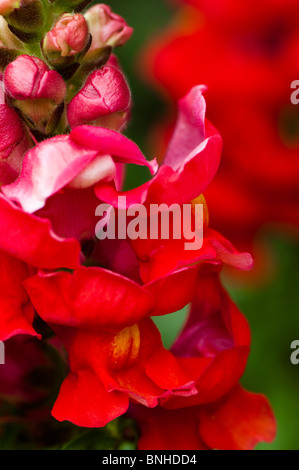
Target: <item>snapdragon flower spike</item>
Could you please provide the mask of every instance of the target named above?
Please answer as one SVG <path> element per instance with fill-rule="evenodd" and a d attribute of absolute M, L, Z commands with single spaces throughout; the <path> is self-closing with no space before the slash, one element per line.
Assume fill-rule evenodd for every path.
<path fill-rule="evenodd" d="M 130 114 L 131 100 L 130 90 L 124 77 L 120 70 L 110 65 L 108 65 L 90 74 L 84 86 L 68 105 L 67 114 L 68 120 L 71 128 L 84 124 L 89 124 L 109 128 L 117 131 L 121 131 L 126 123 Z"/>
<path fill-rule="evenodd" d="M 4 77 L 4 83 L 5 91 L 14 106 L 21 111 L 25 121 L 29 124 L 31 128 L 45 134 L 51 133 L 56 126 L 63 108 L 62 104 L 66 93 L 66 86 L 64 80 L 56 71 L 50 70 L 48 66 L 40 59 L 26 55 L 21 55 L 16 60 L 9 64 L 5 70 Z"/>
<path fill-rule="evenodd" d="M 87 21 L 92 38 L 92 43 L 87 53 L 84 58 L 84 62 L 91 62 L 98 61 L 98 57 L 104 53 L 105 49 L 110 49 L 115 47 L 124 45 L 126 41 L 130 38 L 133 32 L 133 29 L 127 25 L 126 21 L 120 16 L 111 11 L 110 7 L 104 4 L 98 4 L 88 9 L 84 16 Z"/>
<path fill-rule="evenodd" d="M 87 23 L 83 15 L 79 14 L 63 14 L 58 20 L 53 27 L 45 36 L 42 42 L 42 51 L 48 62 L 57 69 L 63 69 L 77 63 L 77 67 L 79 67 L 79 59 L 87 50 L 91 40 Z"/>

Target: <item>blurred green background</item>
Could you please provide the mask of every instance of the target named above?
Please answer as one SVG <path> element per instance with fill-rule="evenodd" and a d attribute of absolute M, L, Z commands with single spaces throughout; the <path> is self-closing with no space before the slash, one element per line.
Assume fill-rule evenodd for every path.
<path fill-rule="evenodd" d="M 299 390 L 299 367 L 290 363 L 290 345 L 292 341 L 299 338 L 299 272 L 298 268 L 299 252 L 299 242 L 290 236 L 266 227 L 258 236 L 272 254 L 273 271 L 270 278 L 261 285 L 238 283 L 225 276 L 223 280 L 231 295 L 249 321 L 252 333 L 252 348 L 246 372 L 243 378 L 243 383 L 246 388 L 252 391 L 265 394 L 269 399 L 274 409 L 278 425 L 277 439 L 271 444 L 258 445 L 257 449 L 278 450 L 299 450 L 299 402 L 297 398 Z M 164 113 L 165 104 L 157 92 L 142 81 L 138 69 L 137 60 L 145 43 L 171 21 L 173 12 L 164 0 L 139 1 L 135 0 L 111 0 L 107 2 L 115 12 L 121 14 L 134 29 L 133 36 L 124 48 L 120 48 L 116 51 L 131 88 L 134 102 L 132 120 L 125 134 L 139 145 L 147 157 L 152 159 L 155 155 L 149 155 L 148 134 L 151 127 Z M 169 345 L 182 325 L 186 311 L 182 311 L 167 317 L 156 319 L 162 333 L 165 345 Z M 127 187 L 135 186 L 148 178 L 148 172 L 138 167 L 138 173 L 133 173 L 129 167 L 126 183 Z"/>

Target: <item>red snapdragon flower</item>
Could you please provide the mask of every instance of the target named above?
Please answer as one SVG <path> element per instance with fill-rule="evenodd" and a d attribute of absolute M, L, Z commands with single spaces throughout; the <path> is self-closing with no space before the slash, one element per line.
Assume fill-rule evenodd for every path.
<path fill-rule="evenodd" d="M 202 263 L 221 266 L 224 261 L 246 269 L 251 263 L 250 255 L 238 253 L 219 235 L 212 232 L 207 235 L 206 247 L 190 259 L 180 265 L 184 254 L 183 245 L 176 254 L 175 263 L 163 263 L 155 258 L 153 263 L 163 268 L 147 275 L 138 261 L 138 249 L 126 241 L 98 241 L 94 251 L 93 262 L 110 269 L 99 267 L 80 268 L 73 273 L 39 274 L 25 281 L 26 289 L 35 308 L 44 321 L 50 325 L 68 350 L 70 361 L 70 373 L 62 385 L 53 413 L 58 420 L 68 420 L 83 426 L 101 426 L 127 411 L 130 401 L 152 407 L 161 402 L 178 406 L 188 397 L 204 403 L 218 399 L 236 384 L 244 372 L 249 350 L 250 337 L 247 322 L 232 305 L 217 280 L 202 268 Z M 205 104 L 201 88 L 195 88 L 181 103 L 181 112 L 173 142 L 169 149 L 168 157 L 171 164 L 160 169 L 149 183 L 128 193 L 130 202 L 136 193 L 145 203 L 149 194 L 159 195 L 158 189 L 169 188 L 167 202 L 189 200 L 204 189 L 217 169 L 222 142 L 213 127 L 208 127 L 210 134 L 205 134 Z M 207 347 L 190 354 L 186 346 L 187 359 L 182 355 L 170 352 L 163 348 L 159 332 L 148 317 L 167 314 L 178 310 L 194 299 L 199 289 L 207 298 L 212 310 L 202 331 L 192 331 L 193 342 L 200 336 Z M 103 149 L 105 130 L 89 126 L 83 126 L 73 130 L 70 136 L 78 145 L 86 142 L 90 150 Z M 24 171 L 23 180 L 4 188 L 12 198 L 14 190 L 23 206 L 36 203 L 39 194 L 37 186 L 27 188 L 25 177 L 32 179 L 30 171 Z M 108 195 L 116 196 L 115 182 L 97 184 L 94 189 L 100 198 L 107 201 Z M 124 153 L 129 142 L 119 134 L 109 131 L 109 145 L 120 143 Z M 182 188 L 192 170 L 198 172 L 193 177 L 194 187 L 187 185 L 187 194 L 180 195 L 178 188 Z M 144 245 L 149 256 L 150 241 Z M 198 311 L 196 327 L 201 328 Z M 129 155 L 134 156 L 131 142 Z M 213 286 L 208 289 L 209 279 Z M 223 376 L 229 368 L 230 373 Z"/>
<path fill-rule="evenodd" d="M 189 367 L 199 361 L 206 361 L 208 365 L 195 384 L 198 393 L 182 397 L 171 396 L 159 399 L 159 406 L 153 410 L 132 407 L 132 413 L 139 425 L 141 434 L 138 449 L 170 450 L 189 449 L 251 450 L 259 442 L 270 442 L 275 438 L 276 424 L 270 405 L 265 397 L 245 391 L 238 384 L 238 371 L 241 378 L 248 353 L 249 331 L 245 320 L 220 284 L 219 275 L 213 268 L 205 268 L 200 271 L 197 278 L 197 289 L 192 302 L 188 319 L 183 329 L 171 349 L 176 358 L 181 358 Z"/>
<path fill-rule="evenodd" d="M 165 393 L 165 389 L 160 386 L 157 379 L 152 379 L 146 368 L 151 367 L 151 358 L 153 354 L 160 354 L 162 361 L 164 351 L 159 333 L 149 316 L 154 304 L 154 299 L 143 287 L 114 273 L 97 268 L 82 268 L 73 274 L 65 273 L 34 277 L 25 283 L 31 299 L 40 315 L 53 329 L 65 346 L 69 354 L 70 364 L 70 373 L 63 383 L 57 400 L 53 409 L 53 414 L 59 421 L 68 420 L 85 427 L 94 427 L 103 426 L 108 422 L 126 412 L 129 404 L 129 398 L 150 407 L 157 406 L 157 398 Z M 167 379 L 163 378 L 169 389 L 189 388 L 190 377 L 177 365 L 177 376 L 173 377 L 173 363 Z M 167 361 L 166 368 L 170 365 Z"/>
<path fill-rule="evenodd" d="M 157 406 L 159 400 L 165 407 L 178 408 L 215 401 L 222 396 L 236 384 L 244 372 L 249 350 L 250 335 L 246 320 L 233 305 L 223 290 L 219 286 L 217 279 L 202 270 L 197 281 L 203 293 L 202 297 L 208 306 L 206 312 L 202 312 L 204 322 L 197 321 L 202 334 L 198 336 L 198 330 L 186 340 L 194 343 L 198 337 L 205 342 L 200 351 L 186 351 L 187 356 L 178 354 L 179 347 L 172 353 L 164 348 L 158 331 L 149 316 L 156 314 L 156 299 L 147 285 L 141 286 L 125 277 L 101 268 L 80 268 L 73 273 L 39 274 L 25 281 L 25 287 L 39 315 L 54 331 L 69 352 L 70 372 L 63 383 L 52 413 L 59 420 L 68 420 L 85 427 L 103 426 L 108 422 L 128 411 L 129 401 L 141 404 L 151 408 Z M 210 282 L 213 287 L 208 291 L 205 287 Z"/>
<path fill-rule="evenodd" d="M 142 286 L 110 271 L 97 268 L 81 268 L 73 273 L 41 274 L 26 280 L 25 286 L 37 311 L 56 333 L 68 351 L 70 371 L 63 383 L 52 411 L 54 417 L 60 421 L 69 420 L 83 427 L 98 427 L 123 414 L 130 408 L 141 429 L 140 449 L 251 449 L 260 441 L 271 442 L 275 435 L 276 424 L 270 406 L 264 397 L 246 392 L 237 384 L 244 371 L 249 350 L 250 336 L 248 324 L 220 284 L 217 271 L 211 267 L 201 269 L 197 277 L 197 287 L 188 322 L 170 352 L 164 349 L 157 329 L 148 317 L 155 313 L 155 300 L 147 286 Z M 175 431 L 181 425 L 186 434 L 181 432 L 174 437 Z"/>

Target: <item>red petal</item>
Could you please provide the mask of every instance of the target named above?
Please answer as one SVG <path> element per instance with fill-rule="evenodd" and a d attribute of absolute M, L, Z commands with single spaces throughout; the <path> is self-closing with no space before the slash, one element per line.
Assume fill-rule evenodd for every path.
<path fill-rule="evenodd" d="M 193 298 L 195 293 L 197 274 L 199 267 L 195 267 L 191 268 L 185 268 L 151 282 L 144 287 L 151 293 L 156 300 L 156 306 L 152 315 L 155 316 L 163 315 L 178 311 L 187 305 Z"/>
<path fill-rule="evenodd" d="M 79 266 L 80 246 L 76 240 L 72 239 L 64 239 L 57 237 L 51 229 L 49 221 L 27 214 L 0 195 L 0 212 L 1 216 L 0 249 L 21 260 L 22 260 L 30 265 L 44 269 L 66 268 L 73 269 Z"/>
<path fill-rule="evenodd" d="M 248 392 L 238 386 L 229 394 L 218 403 L 202 408 L 200 412 L 200 433 L 205 443 L 210 447 L 214 449 L 225 450 L 251 450 L 260 442 L 270 442 L 275 438 L 276 432 L 276 425 L 272 410 L 266 398 L 261 395 Z"/>
<path fill-rule="evenodd" d="M 2 341 L 7 339 L 14 335 L 21 334 L 37 335 L 32 326 L 34 312 L 28 296 L 23 286 L 22 282 L 27 278 L 29 274 L 27 266 L 22 262 L 0 251 L 0 295 L 1 299 L 0 316 L 0 340 Z"/>
<path fill-rule="evenodd" d="M 123 328 L 132 325 L 141 319 L 149 315 L 154 305 L 153 298 L 145 289 L 134 282 L 118 274 L 99 268 L 89 268 L 81 267 L 72 274 L 63 272 L 47 275 L 39 274 L 27 280 L 25 285 L 32 301 L 39 314 L 46 322 L 58 325 L 65 325 L 79 328 L 102 329 L 103 326 L 113 328 Z"/>
<path fill-rule="evenodd" d="M 116 391 L 107 392 L 104 388 L 101 382 L 92 372 L 87 369 L 82 369 L 75 374 L 71 372 L 63 382 L 59 394 L 52 411 L 53 416 L 59 421 L 67 420 L 79 426 L 86 427 L 101 427 L 126 412 L 129 402 L 128 397 L 123 393 Z"/>

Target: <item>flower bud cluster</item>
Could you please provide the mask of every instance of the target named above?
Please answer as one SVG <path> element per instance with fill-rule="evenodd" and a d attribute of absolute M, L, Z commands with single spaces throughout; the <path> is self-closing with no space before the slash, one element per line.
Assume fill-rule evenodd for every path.
<path fill-rule="evenodd" d="M 129 39 L 133 31 L 122 18 L 111 11 L 110 7 L 100 4 L 88 9 L 85 14 L 80 13 L 87 3 L 73 0 L 46 2 L 39 0 L 0 0 L 0 69 L 3 75 L 1 82 L 6 113 L 14 113 L 15 119 L 20 120 L 20 126 L 5 126 L 9 140 L 14 142 L 15 129 L 25 129 L 26 135 L 31 135 L 33 143 L 58 134 L 65 134 L 72 128 L 82 124 L 88 124 L 111 128 L 118 131 L 124 128 L 130 115 L 131 97 L 129 87 L 123 74 L 113 59 L 107 65 L 114 47 L 121 46 Z"/>

